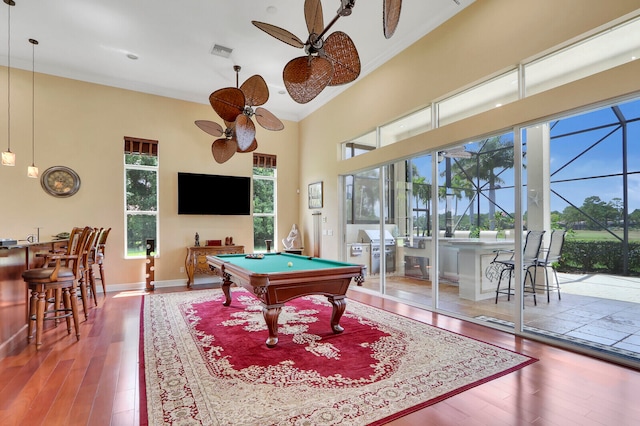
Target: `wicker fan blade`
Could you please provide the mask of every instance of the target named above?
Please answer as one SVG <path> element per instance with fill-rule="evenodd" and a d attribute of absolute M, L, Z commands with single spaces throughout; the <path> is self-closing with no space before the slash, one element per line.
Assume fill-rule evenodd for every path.
<path fill-rule="evenodd" d="M 254 139 L 256 134 L 255 126 L 253 122 L 247 115 L 241 114 L 236 120 L 235 132 L 237 140 L 238 147 L 241 151 L 245 151 L 250 146 Z"/>
<path fill-rule="evenodd" d="M 254 115 L 258 123 L 264 128 L 271 131 L 278 131 L 284 129 L 284 124 L 273 114 L 269 111 L 261 107 L 257 107 Z"/>
<path fill-rule="evenodd" d="M 213 136 L 216 137 L 222 136 L 224 132 L 222 126 L 215 122 L 210 121 L 206 120 L 196 120 L 195 123 L 200 129 Z"/>
<path fill-rule="evenodd" d="M 237 88 L 228 87 L 217 90 L 210 95 L 209 100 L 212 107 L 221 118 L 226 121 L 235 121 L 237 116 L 244 110 L 245 102 L 245 97 L 242 91 Z"/>
<path fill-rule="evenodd" d="M 327 37 L 324 46 L 324 52 L 333 65 L 334 71 L 332 78 L 329 85 L 334 86 L 348 83 L 353 81 L 359 76 L 361 69 L 361 65 L 358 52 L 352 39 L 345 32 L 336 31 Z"/>
<path fill-rule="evenodd" d="M 284 84 L 288 92 L 294 101 L 302 104 L 307 103 L 315 98 L 328 84 L 331 80 L 333 73 L 333 67 L 331 63 L 328 59 L 320 57 L 309 57 L 305 56 L 291 60 L 285 67 L 283 73 Z"/>
<path fill-rule="evenodd" d="M 237 142 L 233 139 L 229 139 L 221 138 L 213 142 L 212 147 L 212 153 L 214 158 L 217 162 L 221 164 L 227 161 L 234 155 L 237 150 Z"/>
<path fill-rule="evenodd" d="M 253 106 L 257 106 L 265 104 L 268 100 L 269 96 L 269 91 L 265 80 L 259 75 L 254 75 L 248 79 L 240 86 L 240 90 L 244 93 L 246 105 Z"/>
<path fill-rule="evenodd" d="M 323 13 L 321 2 L 320 0 L 305 0 L 304 9 L 306 23 L 309 34 L 320 34 L 324 30 Z"/>
<path fill-rule="evenodd" d="M 384 0 L 383 9 L 383 26 L 384 34 L 385 38 L 390 39 L 395 32 L 399 21 L 400 15 L 401 10 L 402 0 Z"/>
<path fill-rule="evenodd" d="M 246 153 L 251 152 L 256 150 L 258 146 L 257 140 L 255 139 L 254 139 L 250 146 L 245 150 L 243 152 L 238 146 L 237 152 L 242 153 Z"/>
<path fill-rule="evenodd" d="M 252 21 L 253 25 L 262 30 L 268 34 L 279 40 L 292 46 L 298 48 L 304 48 L 304 43 L 299 38 L 290 32 L 286 30 L 276 26 L 270 24 L 257 21 Z"/>

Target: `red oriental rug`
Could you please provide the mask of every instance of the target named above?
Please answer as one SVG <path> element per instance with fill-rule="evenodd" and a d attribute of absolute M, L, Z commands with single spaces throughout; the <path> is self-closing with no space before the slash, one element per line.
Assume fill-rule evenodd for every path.
<path fill-rule="evenodd" d="M 225 298 L 219 289 L 150 295 L 144 298 L 141 322 L 141 361 L 143 358 L 141 420 L 151 425 L 169 424 L 236 425 L 379 425 L 516 370 L 536 361 L 532 358 L 429 325 L 350 300 L 340 323 L 346 329 L 340 334 L 333 334 L 330 327 L 331 306 L 324 297 L 303 297 L 287 303 L 279 316 L 279 340 L 276 347 L 270 349 L 264 344 L 268 334 L 260 303 L 250 294 L 241 288 L 232 288 L 233 301 L 230 307 L 221 306 Z"/>

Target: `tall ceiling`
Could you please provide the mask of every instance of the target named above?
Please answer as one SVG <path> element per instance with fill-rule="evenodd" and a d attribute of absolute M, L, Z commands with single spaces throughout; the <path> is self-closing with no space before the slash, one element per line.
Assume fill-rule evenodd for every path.
<path fill-rule="evenodd" d="M 217 89 L 237 85 L 233 65 L 241 65 L 239 77 L 240 84 L 255 73 L 261 75 L 269 85 L 270 97 L 265 107 L 282 119 L 297 121 L 305 117 L 350 86 L 327 87 L 317 98 L 306 104 L 298 104 L 291 99 L 284 87 L 282 71 L 288 61 L 304 54 L 303 50 L 292 47 L 268 35 L 251 24 L 252 19 L 285 28 L 305 41 L 308 35 L 304 18 L 304 0 L 14 0 L 16 4 L 10 10 L 10 33 L 8 27 L 9 6 L 0 2 L 0 64 L 7 66 L 9 37 L 11 49 L 10 64 L 12 68 L 32 70 L 32 46 L 28 41 L 29 37 L 38 40 L 40 44 L 35 47 L 35 71 L 42 73 L 206 104 L 210 93 Z M 384 39 L 382 24 L 383 0 L 358 0 L 351 15 L 339 19 L 328 33 L 338 30 L 348 33 L 358 49 L 362 65 L 361 78 L 469 5 L 475 0 L 404 0 L 397 32 L 391 39 Z M 335 16 L 340 4 L 340 0 L 323 0 L 324 22 L 329 23 Z M 216 56 L 211 53 L 215 44 L 233 50 L 228 58 Z M 213 120 L 217 118 L 212 109 L 212 116 L 201 118 Z M 0 86 L 6 87 L 5 75 Z"/>

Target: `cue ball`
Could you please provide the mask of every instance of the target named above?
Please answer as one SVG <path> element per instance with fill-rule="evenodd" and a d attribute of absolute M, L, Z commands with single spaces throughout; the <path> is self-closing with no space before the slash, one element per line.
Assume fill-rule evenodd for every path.
<path fill-rule="evenodd" d="M 292 262 L 288 262 L 287 265 L 288 267 L 292 267 L 293 265 L 293 263 Z"/>

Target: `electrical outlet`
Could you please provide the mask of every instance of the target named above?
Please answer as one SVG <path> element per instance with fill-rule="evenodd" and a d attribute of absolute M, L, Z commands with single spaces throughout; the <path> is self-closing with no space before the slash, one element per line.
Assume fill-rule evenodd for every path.
<path fill-rule="evenodd" d="M 185 272 L 185 268 L 184 267 L 180 267 L 180 273 L 184 273 Z"/>

